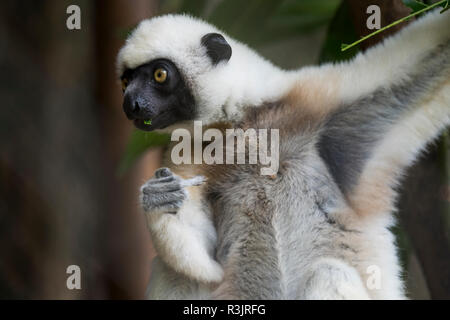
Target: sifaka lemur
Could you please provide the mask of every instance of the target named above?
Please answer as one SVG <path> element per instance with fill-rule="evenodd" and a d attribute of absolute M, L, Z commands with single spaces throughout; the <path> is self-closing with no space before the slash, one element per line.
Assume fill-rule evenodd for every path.
<path fill-rule="evenodd" d="M 393 225 L 397 186 L 405 169 L 412 164 L 419 154 L 450 122 L 450 12 L 432 12 L 417 20 L 380 44 L 358 55 L 349 62 L 285 71 L 268 62 L 245 45 L 229 37 L 210 24 L 186 15 L 167 15 L 141 21 L 118 54 L 117 66 L 124 90 L 124 111 L 138 129 L 171 132 L 178 127 L 191 130 L 194 120 L 202 121 L 205 128 L 279 128 L 279 171 L 271 176 L 261 175 L 257 165 L 173 165 L 169 148 L 164 158 L 164 168 L 158 169 L 153 177 L 142 186 L 140 198 L 158 256 L 154 261 L 147 297 L 154 299 L 405 299 L 394 238 L 389 229 Z"/>

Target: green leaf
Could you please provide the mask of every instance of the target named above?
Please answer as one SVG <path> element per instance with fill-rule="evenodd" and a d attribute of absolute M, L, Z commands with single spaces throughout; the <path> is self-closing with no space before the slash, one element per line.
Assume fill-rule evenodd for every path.
<path fill-rule="evenodd" d="M 327 35 L 320 54 L 319 62 L 334 62 L 347 60 L 354 56 L 359 51 L 357 46 L 347 49 L 349 45 L 346 43 L 351 43 L 357 36 L 356 32 L 352 23 L 348 23 L 351 21 L 350 10 L 347 2 L 343 1 L 339 8 L 337 9 L 328 29 Z"/>
<path fill-rule="evenodd" d="M 443 10 L 440 11 L 441 14 L 450 9 L 450 1 L 446 1 L 443 5 Z"/>
<path fill-rule="evenodd" d="M 151 148 L 167 145 L 170 141 L 170 135 L 153 132 L 148 132 L 135 129 L 132 133 L 122 158 L 118 167 L 117 174 L 120 176 L 124 174 L 128 170 L 145 151 Z"/>
<path fill-rule="evenodd" d="M 412 9 L 412 13 L 416 12 L 427 7 L 428 6 L 424 3 L 416 0 L 402 0 L 403 4 L 411 9 Z"/>

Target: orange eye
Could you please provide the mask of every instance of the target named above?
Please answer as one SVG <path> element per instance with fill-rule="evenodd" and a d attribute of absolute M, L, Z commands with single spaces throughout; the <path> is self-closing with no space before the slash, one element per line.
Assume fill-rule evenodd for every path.
<path fill-rule="evenodd" d="M 121 81 L 122 87 L 122 91 L 124 92 L 128 85 L 128 79 L 124 78 L 122 78 Z"/>
<path fill-rule="evenodd" d="M 167 77 L 167 72 L 166 70 L 162 68 L 159 68 L 155 70 L 154 74 L 154 78 L 156 82 L 160 83 L 164 83 L 166 81 Z"/>

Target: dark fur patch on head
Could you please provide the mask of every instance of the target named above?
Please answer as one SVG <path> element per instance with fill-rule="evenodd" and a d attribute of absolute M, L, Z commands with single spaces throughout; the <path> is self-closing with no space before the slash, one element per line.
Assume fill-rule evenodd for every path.
<path fill-rule="evenodd" d="M 213 64 L 213 65 L 217 65 L 220 61 L 228 61 L 232 54 L 232 48 L 221 34 L 215 33 L 209 33 L 204 35 L 201 40 L 201 44 L 206 47 L 208 56 L 209 56 Z"/>

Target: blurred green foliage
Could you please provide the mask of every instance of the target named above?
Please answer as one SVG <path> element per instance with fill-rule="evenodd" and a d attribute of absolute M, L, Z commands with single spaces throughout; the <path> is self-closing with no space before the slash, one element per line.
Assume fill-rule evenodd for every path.
<path fill-rule="evenodd" d="M 265 43 L 277 41 L 306 32 L 326 24 L 330 21 L 342 0 L 249 0 L 244 2 L 240 0 L 208 1 L 200 0 L 190 1 L 168 0 L 163 2 L 162 13 L 174 12 L 185 13 L 201 17 L 221 29 L 226 31 L 229 35 L 238 39 L 253 47 Z"/>
<path fill-rule="evenodd" d="M 132 133 L 125 151 L 118 168 L 117 172 L 119 176 L 123 175 L 136 161 L 146 150 L 152 148 L 167 145 L 170 141 L 170 135 L 161 133 L 141 131 L 141 130 L 134 129 Z"/>
<path fill-rule="evenodd" d="M 358 46 L 353 47 L 345 51 L 340 50 L 341 44 L 343 43 L 349 43 L 358 38 L 351 20 L 349 8 L 347 2 L 343 1 L 341 5 L 337 10 L 332 20 L 329 25 L 326 38 L 319 58 L 319 62 L 335 62 L 348 60 L 354 56 L 359 50 Z"/>

